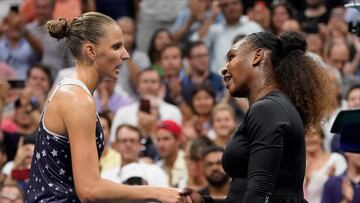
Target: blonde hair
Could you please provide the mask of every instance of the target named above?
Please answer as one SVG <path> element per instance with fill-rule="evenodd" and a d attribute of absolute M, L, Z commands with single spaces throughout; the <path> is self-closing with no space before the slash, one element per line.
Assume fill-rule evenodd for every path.
<path fill-rule="evenodd" d="M 66 38 L 65 44 L 72 54 L 76 59 L 82 59 L 81 48 L 82 44 L 86 41 L 90 42 L 94 44 L 98 44 L 99 40 L 105 35 L 106 29 L 104 29 L 105 25 L 116 23 L 112 18 L 103 14 L 96 12 L 87 12 L 78 17 L 71 20 L 68 20 L 64 18 L 61 18 L 57 20 L 51 20 L 46 23 L 46 27 L 50 36 L 59 40 L 65 38 Z"/>
<path fill-rule="evenodd" d="M 231 106 L 229 104 L 225 103 L 220 103 L 218 104 L 213 108 L 212 113 L 212 123 L 213 123 L 215 115 L 219 112 L 222 111 L 228 111 L 234 119 L 235 121 L 236 119 L 235 112 Z"/>

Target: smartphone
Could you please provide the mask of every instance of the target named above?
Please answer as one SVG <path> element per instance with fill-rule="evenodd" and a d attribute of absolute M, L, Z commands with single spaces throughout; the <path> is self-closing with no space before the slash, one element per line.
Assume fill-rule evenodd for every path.
<path fill-rule="evenodd" d="M 17 5 L 11 5 L 10 7 L 10 11 L 15 13 L 19 13 L 19 6 Z"/>
<path fill-rule="evenodd" d="M 150 100 L 146 99 L 141 99 L 140 102 L 140 108 L 139 106 L 140 111 L 145 112 L 150 114 L 151 105 L 150 104 Z"/>
<path fill-rule="evenodd" d="M 8 84 L 9 83 L 11 89 L 22 88 L 26 87 L 25 86 L 25 80 L 8 80 Z"/>

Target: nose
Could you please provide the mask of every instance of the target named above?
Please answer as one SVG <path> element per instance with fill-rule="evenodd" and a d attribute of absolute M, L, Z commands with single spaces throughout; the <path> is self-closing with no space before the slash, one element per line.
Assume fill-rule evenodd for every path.
<path fill-rule="evenodd" d="M 227 71 L 228 72 L 227 64 L 226 63 L 224 67 L 222 67 L 221 71 L 221 75 L 224 75 L 222 76 L 226 75 Z"/>
<path fill-rule="evenodd" d="M 122 60 L 126 60 L 130 58 L 128 57 L 130 57 L 128 51 L 124 48 L 126 47 L 123 47 L 124 53 L 123 51 L 122 57 L 121 55 Z"/>

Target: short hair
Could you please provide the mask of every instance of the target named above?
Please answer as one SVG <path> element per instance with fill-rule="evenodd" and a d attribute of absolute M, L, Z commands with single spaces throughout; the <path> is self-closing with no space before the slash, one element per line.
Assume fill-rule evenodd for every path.
<path fill-rule="evenodd" d="M 350 93 L 354 90 L 359 89 L 360 89 L 360 83 L 356 83 L 356 84 L 351 85 L 348 89 L 345 96 L 345 99 L 348 100 L 349 98 Z"/>
<path fill-rule="evenodd" d="M 104 118 L 108 123 L 110 129 L 111 128 L 112 122 L 111 118 L 109 117 L 108 112 L 102 112 L 98 114 L 100 118 Z"/>
<path fill-rule="evenodd" d="M 220 147 L 216 145 L 212 145 L 207 147 L 206 147 L 203 152 L 203 154 L 202 154 L 204 158 L 209 154 L 212 153 L 216 152 L 220 152 L 222 153 L 224 152 L 224 148 Z"/>
<path fill-rule="evenodd" d="M 139 143 L 142 136 L 140 131 L 139 128 L 138 128 L 135 126 L 128 124 L 123 124 L 119 126 L 116 129 L 115 140 L 118 141 L 118 133 L 122 128 L 126 128 L 137 133 L 139 136 Z"/>
<path fill-rule="evenodd" d="M 183 56 L 183 51 L 181 47 L 179 47 L 181 46 L 175 43 L 170 43 L 168 44 L 167 44 L 161 49 L 160 54 L 160 59 L 162 58 L 163 54 L 167 49 L 172 48 L 173 48 L 173 47 L 178 49 L 180 53 L 180 58 L 184 57 Z"/>
<path fill-rule="evenodd" d="M 203 158 L 203 156 L 204 150 L 210 146 L 214 145 L 213 141 L 209 139 L 209 138 L 205 136 L 201 136 L 193 140 L 188 144 L 190 144 L 189 149 L 190 159 L 193 160 L 199 160 Z"/>
<path fill-rule="evenodd" d="M 191 58 L 191 53 L 193 49 L 199 46 L 206 46 L 204 42 L 202 41 L 192 41 L 194 42 L 189 42 L 186 46 L 184 52 L 184 56 L 188 58 Z"/>
<path fill-rule="evenodd" d="M 137 76 L 138 80 L 139 80 L 139 79 L 144 73 L 149 72 L 155 72 L 158 76 L 160 81 L 158 82 L 162 83 L 163 81 L 163 76 L 161 76 L 159 72 L 155 69 L 151 67 L 146 68 L 141 70 L 140 69 Z M 137 82 L 138 84 L 138 81 Z"/>
<path fill-rule="evenodd" d="M 43 73 L 45 73 L 48 78 L 49 82 L 49 84 L 50 88 L 53 82 L 52 76 L 51 67 L 44 64 L 37 64 L 33 66 L 27 70 L 27 79 L 29 79 L 30 75 L 32 70 L 36 69 L 40 69 Z"/>
<path fill-rule="evenodd" d="M 218 104 L 213 108 L 212 113 L 212 119 L 213 119 L 215 114 L 221 111 L 228 111 L 233 117 L 235 121 L 236 119 L 235 112 L 231 106 L 229 104 L 225 103 L 220 103 Z"/>

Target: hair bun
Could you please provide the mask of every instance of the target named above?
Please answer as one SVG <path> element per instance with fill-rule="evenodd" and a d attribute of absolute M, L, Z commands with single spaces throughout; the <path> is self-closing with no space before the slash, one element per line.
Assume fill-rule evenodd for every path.
<path fill-rule="evenodd" d="M 307 48 L 307 44 L 305 39 L 303 35 L 297 32 L 286 32 L 282 34 L 279 37 L 283 45 L 283 52 L 287 54 L 293 51 L 301 51 L 305 52 Z"/>
<path fill-rule="evenodd" d="M 57 39 L 61 39 L 65 37 L 69 36 L 70 31 L 69 27 L 70 29 L 69 23 L 70 23 L 67 19 L 63 18 L 61 18 L 57 20 L 51 20 L 46 23 L 46 27 L 48 31 L 50 36 Z"/>

